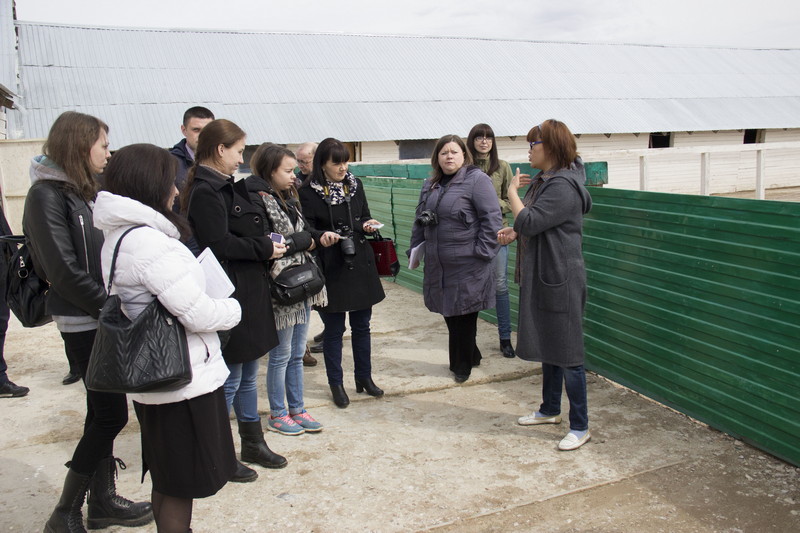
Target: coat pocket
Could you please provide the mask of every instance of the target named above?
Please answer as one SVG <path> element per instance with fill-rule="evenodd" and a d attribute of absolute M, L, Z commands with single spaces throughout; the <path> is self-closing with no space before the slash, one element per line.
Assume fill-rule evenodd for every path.
<path fill-rule="evenodd" d="M 537 307 L 542 310 L 555 313 L 568 313 L 570 304 L 568 279 L 556 284 L 549 284 L 537 278 L 535 299 L 537 300 Z"/>

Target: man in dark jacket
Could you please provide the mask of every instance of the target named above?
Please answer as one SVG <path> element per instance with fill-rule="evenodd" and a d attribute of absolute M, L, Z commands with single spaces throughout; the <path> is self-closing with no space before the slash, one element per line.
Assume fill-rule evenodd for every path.
<path fill-rule="evenodd" d="M 214 114 L 207 108 L 200 106 L 196 106 L 188 109 L 184 114 L 181 130 L 185 138 L 175 145 L 169 152 L 178 159 L 179 166 L 175 182 L 175 184 L 179 191 L 183 189 L 189 168 L 194 164 L 194 155 L 197 148 L 198 138 L 201 131 L 207 124 L 215 119 Z"/>
<path fill-rule="evenodd" d="M 10 245 L 5 243 L 0 243 L 0 265 L 0 397 L 21 397 L 28 394 L 29 388 L 17 385 L 8 379 L 7 372 L 7 365 L 4 359 L 4 346 L 10 313 L 5 298 L 6 272 L 7 264 L 6 257 L 10 257 Z M 11 235 L 12 233 L 2 210 L 2 206 L 0 206 L 0 235 Z"/>

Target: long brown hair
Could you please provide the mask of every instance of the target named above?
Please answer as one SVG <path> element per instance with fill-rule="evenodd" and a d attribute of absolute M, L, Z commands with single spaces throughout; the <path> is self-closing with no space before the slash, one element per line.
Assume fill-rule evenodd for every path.
<path fill-rule="evenodd" d="M 181 211 L 185 213 L 188 208 L 188 202 L 198 165 L 207 165 L 215 163 L 219 158 L 217 149 L 220 144 L 228 148 L 246 137 L 246 133 L 233 122 L 226 119 L 217 119 L 207 124 L 202 130 L 199 136 L 197 149 L 195 153 L 195 163 L 189 170 L 186 183 L 181 194 Z"/>
<path fill-rule="evenodd" d="M 177 160 L 166 150 L 151 144 L 134 144 L 119 149 L 112 157 L 104 173 L 104 190 L 116 195 L 128 197 L 150 207 L 165 217 L 179 229 L 181 240 L 185 240 L 192 234 L 185 218 L 171 210 L 177 166 Z"/>
<path fill-rule="evenodd" d="M 452 134 L 450 135 L 446 135 L 440 138 L 435 145 L 431 159 L 431 166 L 433 170 L 431 180 L 431 184 L 438 183 L 443 178 L 444 174 L 439 164 L 438 159 L 439 153 L 445 145 L 451 142 L 455 143 L 461 148 L 464 153 L 464 166 L 471 165 L 473 161 L 470 153 L 461 137 L 457 135 Z"/>
<path fill-rule="evenodd" d="M 489 162 L 489 166 L 486 174 L 491 175 L 499 169 L 499 160 L 498 151 L 496 145 L 495 135 L 492 129 L 488 124 L 481 123 L 474 126 L 469 133 L 466 145 L 469 152 L 472 157 L 473 161 L 477 160 L 479 155 L 475 147 L 475 139 L 478 137 L 486 137 L 492 140 L 490 150 L 488 154 Z"/>
<path fill-rule="evenodd" d="M 63 113 L 56 119 L 51 127 L 46 141 L 43 147 L 43 154 L 63 170 L 70 182 L 69 183 L 81 197 L 88 201 L 95 199 L 98 186 L 93 170 L 90 164 L 90 151 L 99 138 L 102 130 L 108 133 L 109 129 L 105 123 L 96 117 L 72 111 L 68 111 Z"/>
<path fill-rule="evenodd" d="M 262 143 L 256 150 L 250 160 L 250 167 L 253 174 L 262 178 L 277 194 L 286 208 L 286 202 L 290 199 L 298 200 L 298 193 L 293 183 L 288 191 L 277 190 L 272 181 L 272 173 L 280 167 L 285 157 L 296 159 L 295 154 L 287 148 L 273 143 Z"/>
<path fill-rule="evenodd" d="M 553 119 L 549 119 L 544 121 L 539 125 L 533 127 L 528 133 L 526 138 L 528 142 L 541 141 L 549 156 L 554 169 L 568 168 L 578 156 L 577 145 L 575 137 L 566 125 L 562 122 Z"/>

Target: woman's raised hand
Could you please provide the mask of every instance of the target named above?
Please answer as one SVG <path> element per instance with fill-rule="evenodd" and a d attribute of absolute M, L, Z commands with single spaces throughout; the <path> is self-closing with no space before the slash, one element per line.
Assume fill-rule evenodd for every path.
<path fill-rule="evenodd" d="M 367 233 L 374 233 L 378 228 L 378 227 L 382 225 L 376 220 L 375 219 L 371 219 L 364 222 L 363 226 L 363 230 Z"/>
<path fill-rule="evenodd" d="M 530 174 L 521 174 L 519 167 L 517 167 L 516 172 L 509 184 L 508 189 L 509 193 L 513 191 L 516 195 L 518 189 L 521 187 L 525 187 L 530 184 Z"/>

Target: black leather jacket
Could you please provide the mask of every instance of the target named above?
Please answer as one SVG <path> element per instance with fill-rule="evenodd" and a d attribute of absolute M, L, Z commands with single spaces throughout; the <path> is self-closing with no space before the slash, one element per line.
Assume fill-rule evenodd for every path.
<path fill-rule="evenodd" d="M 94 227 L 92 210 L 88 203 L 65 183 L 52 180 L 41 180 L 34 183 L 29 190 L 25 202 L 23 218 L 23 231 L 30 242 L 30 246 L 38 272 L 50 282 L 51 288 L 48 294 L 47 308 L 50 315 L 75 316 L 88 315 L 96 318 L 106 299 L 106 293 L 102 275 L 100 253 L 104 239 L 102 231 Z"/>

